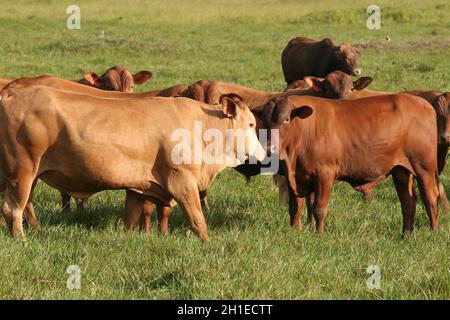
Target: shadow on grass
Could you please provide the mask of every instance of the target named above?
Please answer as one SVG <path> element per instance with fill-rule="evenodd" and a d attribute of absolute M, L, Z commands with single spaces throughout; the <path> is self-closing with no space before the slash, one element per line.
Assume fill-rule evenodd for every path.
<path fill-rule="evenodd" d="M 90 206 L 85 209 L 79 209 L 73 208 L 68 212 L 61 212 L 60 209 L 37 213 L 39 219 L 42 225 L 57 226 L 70 226 L 79 225 L 87 229 L 94 229 L 103 230 L 112 225 L 122 224 L 125 209 L 121 206 L 108 206 L 107 204 L 97 203 L 93 200 Z M 202 208 L 209 229 L 231 229 L 238 224 L 242 230 L 255 223 L 255 218 L 248 213 L 250 209 L 247 202 L 227 204 L 225 199 L 217 199 L 217 201 L 211 201 L 209 210 Z M 191 228 L 185 215 L 177 205 L 173 210 L 169 220 L 169 227 L 171 232 L 181 229 Z M 156 209 L 154 211 L 151 224 L 156 226 L 157 220 Z"/>
<path fill-rule="evenodd" d="M 234 203 L 225 205 L 227 199 L 218 199 L 210 201 L 210 210 L 202 209 L 203 213 L 205 217 L 208 229 L 217 230 L 229 230 L 238 225 L 240 229 L 244 230 L 248 227 L 253 226 L 256 222 L 256 216 L 249 213 L 252 209 L 246 202 L 238 204 Z M 169 221 L 170 230 L 173 231 L 179 228 L 186 228 L 190 227 L 187 219 L 185 215 L 179 207 L 175 207 Z"/>
<path fill-rule="evenodd" d="M 123 208 L 117 207 L 98 207 L 94 208 L 78 209 L 73 209 L 69 212 L 57 212 L 51 215 L 47 216 L 45 223 L 52 226 L 59 225 L 67 226 L 74 225 L 80 225 L 88 229 L 97 229 L 101 230 L 105 229 L 112 224 L 117 224 L 123 217 Z"/>

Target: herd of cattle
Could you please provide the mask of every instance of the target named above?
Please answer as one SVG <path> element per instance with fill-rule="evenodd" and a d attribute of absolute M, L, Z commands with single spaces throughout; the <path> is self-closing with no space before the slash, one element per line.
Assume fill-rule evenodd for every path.
<path fill-rule="evenodd" d="M 4 199 L 2 213 L 12 236 L 24 237 L 23 224 L 27 223 L 32 228 L 39 228 L 32 200 L 33 190 L 38 179 L 61 192 L 63 210 L 69 209 L 71 196 L 82 208 L 90 195 L 105 190 L 126 189 L 124 225 L 127 231 L 139 225 L 149 234 L 150 221 L 155 204 L 161 233 L 168 233 L 168 221 L 173 205 L 178 204 L 194 230 L 203 241 L 208 240 L 207 228 L 202 210 L 202 202 L 208 207 L 206 191 L 214 178 L 227 164 L 189 163 L 174 164 L 171 157 L 174 145 L 170 135 L 178 128 L 194 131 L 194 122 L 201 121 L 204 129 L 213 128 L 224 132 L 230 129 L 243 129 L 251 132 L 244 154 L 236 147 L 231 151 L 235 160 L 232 166 L 247 177 L 260 173 L 261 163 L 241 163 L 237 159 L 253 157 L 261 161 L 275 149 L 280 160 L 276 180 L 282 194 L 287 195 L 291 225 L 296 228 L 301 227 L 301 212 L 305 201 L 309 223 L 315 223 L 317 232 L 323 233 L 332 185 L 338 181 L 346 181 L 367 198 L 372 190 L 391 174 L 401 204 L 404 234 L 412 233 L 417 199 L 414 185 L 416 181 L 433 230 L 438 229 L 438 203 L 447 211 L 447 199 L 438 175 L 444 170 L 450 138 L 450 93 L 426 90 L 409 91 L 401 93 L 379 92 L 365 89 L 373 80 L 368 76 L 353 81 L 350 75 L 361 75 L 361 70 L 356 63 L 361 53 L 349 44 L 337 46 L 329 39 L 318 41 L 302 37 L 291 40 L 281 54 L 282 67 L 287 86 L 285 92 L 264 92 L 230 83 L 208 80 L 140 93 L 133 93 L 133 85 L 147 82 L 152 76 L 151 72 L 142 71 L 132 75 L 125 67 L 112 67 L 101 76 L 89 72 L 80 81 L 69 81 L 47 75 L 13 80 L 0 79 L 0 172 L 0 189 Z M 258 141 L 259 129 L 278 130 L 277 140 L 270 135 L 264 149 Z"/>

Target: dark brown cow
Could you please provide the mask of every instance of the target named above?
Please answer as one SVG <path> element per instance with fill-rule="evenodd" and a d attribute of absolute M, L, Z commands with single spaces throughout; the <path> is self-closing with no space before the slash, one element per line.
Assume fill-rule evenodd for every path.
<path fill-rule="evenodd" d="M 152 76 L 152 73 L 149 71 L 141 71 L 135 74 L 131 74 L 128 69 L 120 66 L 114 66 L 109 69 L 103 74 L 99 76 L 94 72 L 89 72 L 84 75 L 84 78 L 77 81 L 82 84 L 88 85 L 104 90 L 116 91 L 125 92 L 133 92 L 135 84 L 142 84 L 149 80 Z"/>
<path fill-rule="evenodd" d="M 289 41 L 288 45 L 283 50 L 281 59 L 284 76 L 288 85 L 297 80 L 301 80 L 306 76 L 311 76 L 324 77 L 335 70 L 339 70 L 351 75 L 361 75 L 361 70 L 357 64 L 357 60 L 361 55 L 359 51 L 353 47 L 347 44 L 343 44 L 339 46 L 335 46 L 333 42 L 328 38 L 318 41 L 308 38 L 302 37 L 298 37 Z"/>
<path fill-rule="evenodd" d="M 328 212 L 328 203 L 332 186 L 337 180 L 349 182 L 355 188 L 374 183 L 389 175 L 393 176 L 395 186 L 402 206 L 404 235 L 410 233 L 413 229 L 416 201 L 413 195 L 413 177 L 417 177 L 421 193 L 430 221 L 430 225 L 433 230 L 438 229 L 437 150 L 437 128 L 435 112 L 424 99 L 406 94 L 396 94 L 352 100 L 329 100 L 312 97 L 299 97 L 277 98 L 258 110 L 254 110 L 262 120 L 265 129 L 279 129 L 279 140 L 271 139 L 271 148 L 278 147 L 280 159 L 284 161 L 284 173 L 288 180 L 289 188 L 289 209 L 292 226 L 300 226 L 300 212 L 298 208 L 312 191 L 315 195 L 313 210 L 317 230 L 321 235 L 324 231 L 324 222 Z"/>
<path fill-rule="evenodd" d="M 346 99 L 351 98 L 356 94 L 354 93 L 364 89 L 372 83 L 373 79 L 370 77 L 361 77 L 354 81 L 349 75 L 341 71 L 335 71 L 328 74 L 325 78 L 315 77 L 313 76 L 305 77 L 302 83 L 294 82 L 298 85 L 302 86 L 303 90 L 307 90 L 308 86 L 314 92 L 316 96 L 333 99 Z M 296 89 L 289 89 L 289 85 L 286 92 L 290 94 L 296 95 Z M 291 88 L 295 87 L 291 85 Z"/>

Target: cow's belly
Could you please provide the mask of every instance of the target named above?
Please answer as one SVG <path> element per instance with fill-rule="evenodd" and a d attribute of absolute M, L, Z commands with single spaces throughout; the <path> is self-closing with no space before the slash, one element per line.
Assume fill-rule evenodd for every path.
<path fill-rule="evenodd" d="M 406 157 L 387 156 L 383 155 L 382 156 L 362 159 L 353 159 L 347 162 L 338 169 L 337 180 L 352 181 L 352 184 L 357 185 L 361 185 L 379 180 L 381 178 L 386 176 L 397 166 L 401 166 L 412 172 L 413 170 L 409 161 Z"/>
<path fill-rule="evenodd" d="M 51 151 L 44 155 L 39 168 L 39 178 L 50 185 L 62 190 L 69 192 L 87 192 L 91 193 L 109 189 L 116 189 L 135 188 L 141 190 L 145 190 L 150 188 L 151 182 L 155 183 L 156 179 L 152 174 L 153 163 L 150 157 L 145 157 L 142 151 L 125 150 L 112 146 L 84 145 L 83 147 L 65 146 L 61 148 L 55 148 L 55 151 Z"/>

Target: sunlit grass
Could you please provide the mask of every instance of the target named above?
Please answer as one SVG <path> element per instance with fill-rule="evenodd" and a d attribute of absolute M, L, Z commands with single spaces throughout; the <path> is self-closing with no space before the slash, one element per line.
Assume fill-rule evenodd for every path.
<path fill-rule="evenodd" d="M 59 213 L 59 193 L 40 183 L 35 193 L 35 202 L 42 227 L 40 231 L 27 231 L 27 244 L 11 239 L 5 227 L 0 228 L 0 298 L 72 299 L 77 298 L 219 299 L 224 298 L 321 298 L 362 299 L 450 298 L 449 260 L 450 220 L 449 215 L 441 215 L 441 230 L 437 233 L 430 232 L 425 211 L 420 204 L 416 218 L 416 230 L 410 238 L 402 239 L 400 206 L 390 179 L 380 186 L 368 204 L 349 185 L 339 184 L 334 187 L 325 237 L 320 238 L 308 226 L 297 232 L 290 229 L 286 205 L 278 202 L 277 190 L 269 177 L 258 177 L 249 184 L 231 168 L 218 176 L 209 192 L 211 211 L 205 212 L 212 242 L 206 246 L 193 236 L 181 211 L 177 207 L 171 220 L 171 234 L 166 237 L 159 235 L 154 226 L 149 239 L 139 233 L 124 234 L 121 221 L 124 193 L 119 191 L 101 193 L 92 198 L 86 212 L 72 211 L 65 215 Z M 234 82 L 264 90 L 282 90 L 284 86 L 280 63 L 281 50 L 292 36 L 329 37 L 339 43 L 374 44 L 362 49 L 361 63 L 365 74 L 375 78 L 372 88 L 392 91 L 405 89 L 426 88 L 449 90 L 450 46 L 441 40 L 450 39 L 450 5 L 445 1 L 422 1 L 410 6 L 410 1 L 377 1 L 382 10 L 382 29 L 372 31 L 365 28 L 366 10 L 371 1 L 305 1 L 134 1 L 80 1 L 82 30 L 65 29 L 66 3 L 59 1 L 1 1 L 0 22 L 2 41 L 0 48 L 0 77 L 11 78 L 28 75 L 52 74 L 75 80 L 88 70 L 100 72 L 113 65 L 124 65 L 135 71 L 146 69 L 154 72 L 154 78 L 140 90 L 193 82 L 202 79 L 217 79 Z M 66 267 L 80 265 L 82 290 L 72 292 L 66 288 Z M 382 276 L 382 290 L 368 290 L 366 268 L 370 265 L 379 265 Z M 442 177 L 445 187 L 450 188 L 448 169 Z"/>

